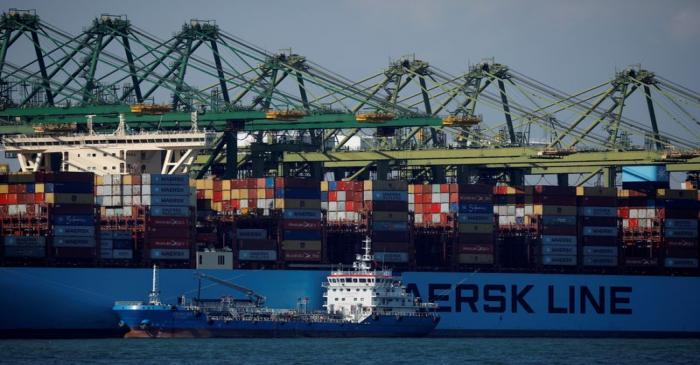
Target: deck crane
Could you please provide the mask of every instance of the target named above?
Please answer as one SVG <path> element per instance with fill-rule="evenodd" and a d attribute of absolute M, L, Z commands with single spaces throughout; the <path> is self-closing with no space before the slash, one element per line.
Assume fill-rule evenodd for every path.
<path fill-rule="evenodd" d="M 249 299 L 257 307 L 263 307 L 267 298 L 257 293 L 252 290 L 219 278 L 215 277 L 199 272 L 195 272 L 195 277 L 201 281 L 201 279 L 207 280 L 233 289 L 246 295 Z"/>

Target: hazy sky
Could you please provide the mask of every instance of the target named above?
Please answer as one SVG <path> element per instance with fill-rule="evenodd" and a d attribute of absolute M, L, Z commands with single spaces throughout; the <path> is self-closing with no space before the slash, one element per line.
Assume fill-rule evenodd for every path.
<path fill-rule="evenodd" d="M 695 90 L 700 89 L 700 73 L 697 69 L 700 59 L 700 1 L 470 1 L 368 0 L 346 1 L 143 1 L 124 0 L 114 1 L 64 1 L 2 0 L 2 8 L 36 9 L 43 20 L 76 35 L 101 13 L 126 14 L 133 24 L 164 39 L 169 37 L 191 18 L 214 19 L 221 28 L 270 51 L 292 47 L 293 51 L 354 80 L 373 74 L 385 67 L 390 59 L 411 54 L 455 75 L 466 71 L 468 63 L 491 57 L 529 76 L 569 92 L 577 91 L 611 78 L 615 71 L 633 64 L 639 64 L 669 79 Z"/>
<path fill-rule="evenodd" d="M 469 65 L 490 57 L 522 73 L 567 92 L 572 93 L 611 79 L 616 71 L 637 64 L 675 82 L 694 90 L 700 90 L 700 1 L 629 1 L 564 1 L 454 1 L 386 0 L 326 1 L 303 0 L 287 1 L 179 1 L 89 0 L 69 1 L 1 0 L 2 11 L 10 8 L 35 9 L 44 21 L 73 34 L 78 34 L 96 17 L 103 13 L 127 15 L 134 25 L 164 39 L 170 38 L 189 19 L 213 19 L 224 30 L 270 51 L 292 48 L 294 52 L 346 77 L 357 80 L 377 73 L 388 65 L 388 61 L 410 53 L 452 74 L 462 74 Z"/>

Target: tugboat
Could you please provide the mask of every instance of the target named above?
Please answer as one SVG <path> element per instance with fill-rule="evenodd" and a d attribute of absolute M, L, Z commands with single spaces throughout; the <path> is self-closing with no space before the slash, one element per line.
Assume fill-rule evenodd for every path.
<path fill-rule="evenodd" d="M 189 302 L 182 296 L 177 304 L 166 304 L 161 302 L 158 287 L 158 270 L 155 265 L 153 269 L 152 289 L 149 293 L 148 302 L 115 302 L 113 308 L 120 320 L 120 325 L 128 327 L 127 337 L 167 338 L 174 337 L 337 337 L 419 337 L 428 335 L 441 320 L 434 310 L 437 306 L 433 303 L 425 303 L 406 291 L 399 277 L 393 275 L 391 270 L 373 268 L 374 257 L 371 253 L 371 242 L 368 237 L 363 243 L 363 254 L 358 254 L 351 270 L 333 270 L 322 285 L 325 289 L 325 311 L 313 312 L 289 309 L 274 309 L 265 307 L 265 297 L 249 289 L 203 273 L 197 273 L 196 277 L 223 285 L 245 294 L 248 299 L 242 300 L 227 296 L 213 300 L 195 298 Z"/>

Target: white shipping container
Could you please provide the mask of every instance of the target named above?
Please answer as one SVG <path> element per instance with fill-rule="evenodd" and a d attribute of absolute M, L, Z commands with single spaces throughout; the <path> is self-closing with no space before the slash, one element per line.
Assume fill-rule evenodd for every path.
<path fill-rule="evenodd" d="M 128 206 L 134 205 L 133 204 L 133 197 L 129 195 L 130 196 L 125 196 L 127 195 L 123 196 L 123 205 Z"/>
<path fill-rule="evenodd" d="M 410 210 L 410 205 L 414 204 L 415 202 L 415 195 L 413 194 L 409 194 L 408 197 L 409 208 Z"/>
<path fill-rule="evenodd" d="M 248 200 L 246 199 L 241 199 L 240 202 L 240 208 L 249 208 L 248 205 Z"/>
<path fill-rule="evenodd" d="M 134 195 L 132 198 L 132 204 L 135 205 L 142 205 L 142 196 L 138 195 Z M 195 198 L 196 200 L 196 195 Z"/>
<path fill-rule="evenodd" d="M 440 203 L 449 203 L 449 193 L 440 193 Z"/>
<path fill-rule="evenodd" d="M 441 203 L 441 199 L 440 194 L 439 192 L 435 192 L 431 194 L 431 199 L 432 203 Z"/>
<path fill-rule="evenodd" d="M 449 213 L 449 203 L 444 202 L 440 204 L 440 212 L 443 213 Z"/>
<path fill-rule="evenodd" d="M 533 215 L 534 213 L 534 206 L 532 205 L 525 205 L 524 207 L 524 211 L 526 216 L 529 215 Z"/>
<path fill-rule="evenodd" d="M 141 195 L 142 191 L 141 185 L 132 185 L 132 191 L 133 195 Z"/>
<path fill-rule="evenodd" d="M 338 219 L 338 213 L 333 211 L 328 211 L 327 216 L 329 221 L 337 221 Z"/>
<path fill-rule="evenodd" d="M 516 206 L 514 205 L 507 205 L 507 215 L 510 215 L 515 216 L 516 214 Z"/>
<path fill-rule="evenodd" d="M 324 210 L 328 210 L 326 211 L 330 210 L 328 208 L 328 202 L 326 201 L 322 201 L 321 204 L 321 209 Z"/>
<path fill-rule="evenodd" d="M 261 209 L 267 208 L 266 207 L 265 200 L 263 199 L 258 199 L 256 202 L 256 208 Z"/>
<path fill-rule="evenodd" d="M 423 214 L 421 213 L 416 213 L 414 217 L 415 223 L 423 223 Z"/>
<path fill-rule="evenodd" d="M 339 201 L 337 205 L 338 209 L 338 211 L 345 211 L 346 209 L 346 202 L 344 201 Z"/>
<path fill-rule="evenodd" d="M 131 185 L 124 185 L 122 188 L 122 195 L 129 196 L 133 195 L 133 186 Z"/>
<path fill-rule="evenodd" d="M 440 223 L 440 216 L 442 216 L 438 213 L 433 213 L 432 216 L 432 223 Z"/>
<path fill-rule="evenodd" d="M 337 198 L 336 200 L 340 202 L 341 201 L 343 201 L 343 203 L 346 199 L 346 192 L 344 191 L 337 191 Z"/>
<path fill-rule="evenodd" d="M 95 187 L 96 196 L 100 196 L 109 195 L 105 193 L 106 187 L 102 185 L 99 185 Z M 110 253 L 111 255 L 111 252 Z"/>
<path fill-rule="evenodd" d="M 411 203 L 409 203 L 408 208 L 409 211 L 414 212 L 415 212 L 415 204 Z"/>
<path fill-rule="evenodd" d="M 123 202 L 122 196 L 120 195 L 112 195 L 112 205 L 116 206 L 120 206 L 124 205 Z"/>
<path fill-rule="evenodd" d="M 516 207 L 516 212 L 515 216 L 518 217 L 524 217 L 525 215 L 525 208 L 523 207 Z"/>
<path fill-rule="evenodd" d="M 337 216 L 338 220 L 343 221 L 348 220 L 348 217 L 347 212 L 341 211 L 339 212 L 337 212 Z"/>
<path fill-rule="evenodd" d="M 338 206 L 337 202 L 335 202 L 331 201 L 330 203 L 329 201 L 329 211 L 338 211 Z"/>
<path fill-rule="evenodd" d="M 646 218 L 656 218 L 656 210 L 653 208 L 647 208 L 646 211 Z"/>

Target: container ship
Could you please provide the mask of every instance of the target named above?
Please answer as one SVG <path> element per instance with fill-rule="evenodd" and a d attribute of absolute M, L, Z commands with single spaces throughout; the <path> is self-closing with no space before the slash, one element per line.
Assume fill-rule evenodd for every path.
<path fill-rule="evenodd" d="M 698 191 L 662 188 L 650 183 L 631 182 L 624 188 L 537 186 L 494 186 L 474 184 L 409 184 L 401 180 L 325 181 L 285 177 L 234 179 L 192 179 L 187 175 L 144 174 L 108 175 L 74 172 L 36 172 L 0 174 L 0 212 L 3 234 L 0 286 L 5 294 L 0 299 L 2 336 L 122 336 L 124 332 L 111 308 L 115 301 L 141 297 L 147 292 L 152 264 L 161 267 L 161 296 L 174 303 L 181 295 L 193 296 L 195 271 L 233 281 L 262 293 L 274 308 L 295 308 L 303 297 L 309 310 L 321 309 L 324 297 L 319 284 L 325 281 L 333 264 L 350 264 L 366 236 L 372 240 L 376 264 L 398 270 L 409 294 L 435 304 L 441 319 L 433 335 L 534 335 L 697 336 L 700 332 L 700 318 L 695 313 L 700 303 L 698 268 Z M 220 287 L 199 288 L 212 297 L 228 294 Z"/>

